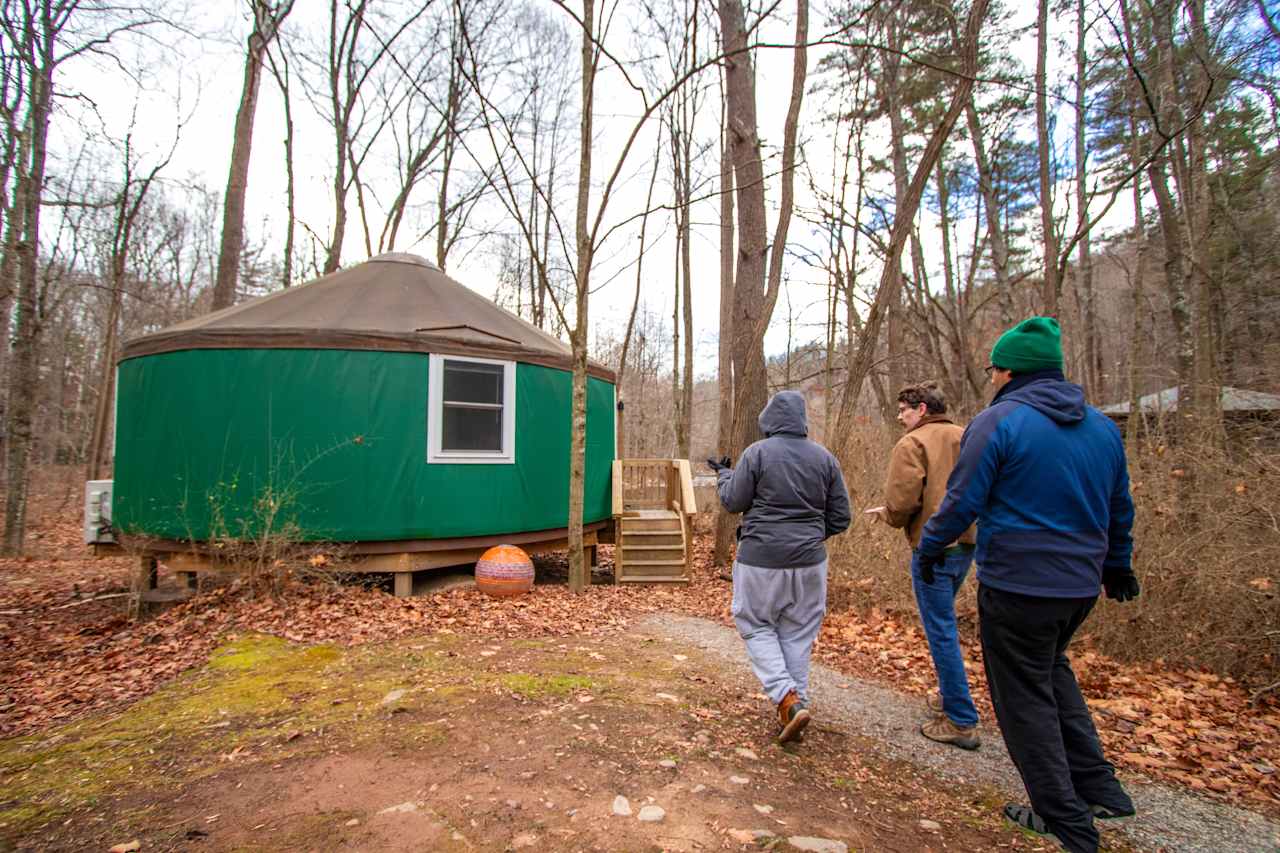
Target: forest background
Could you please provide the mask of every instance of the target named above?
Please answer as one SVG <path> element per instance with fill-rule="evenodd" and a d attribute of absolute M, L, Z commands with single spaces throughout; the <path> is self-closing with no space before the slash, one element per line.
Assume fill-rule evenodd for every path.
<path fill-rule="evenodd" d="M 645 0 L 621 3 L 475 0 L 216 3 L 0 0 L 0 411 L 7 553 L 22 553 L 32 470 L 56 466 L 71 482 L 110 475 L 114 366 L 122 340 L 391 251 L 417 252 L 505 307 L 570 342 L 583 380 L 587 355 L 616 369 L 625 406 L 620 456 L 693 458 L 742 452 L 767 394 L 787 387 L 805 392 L 815 437 L 839 454 L 857 507 L 877 502 L 899 386 L 918 379 L 938 380 L 961 423 L 985 405 L 985 357 L 998 331 L 1033 313 L 1062 321 L 1069 373 L 1095 405 L 1129 405 L 1165 388 L 1158 413 L 1123 419 L 1138 509 L 1137 562 L 1143 597 L 1092 622 L 1093 639 L 1118 656 L 1191 662 L 1247 679 L 1260 694 L 1280 687 L 1280 397 L 1280 345 L 1280 260 L 1277 68 L 1280 26 L 1264 0 L 1044 0 L 1025 8 L 984 0 L 760 3 Z M 836 601 L 855 608 L 909 608 L 905 547 L 895 533 L 860 525 L 835 543 Z M 728 518 L 718 525 L 717 558 L 728 554 Z"/>

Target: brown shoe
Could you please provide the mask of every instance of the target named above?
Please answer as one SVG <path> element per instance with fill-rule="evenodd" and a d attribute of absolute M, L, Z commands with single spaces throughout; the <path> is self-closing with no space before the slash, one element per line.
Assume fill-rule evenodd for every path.
<path fill-rule="evenodd" d="M 944 709 L 942 695 L 937 691 L 931 691 L 926 698 L 926 708 L 932 713 L 938 715 L 943 714 Z"/>
<path fill-rule="evenodd" d="M 961 728 L 954 723 L 944 715 L 922 725 L 920 729 L 922 735 L 929 739 L 937 742 L 951 744 L 967 750 L 977 749 L 981 743 L 976 727 Z"/>
<path fill-rule="evenodd" d="M 797 739 L 811 720 L 811 715 L 794 690 L 786 694 L 778 705 L 779 719 L 782 729 L 778 736 L 778 743 L 784 743 Z"/>

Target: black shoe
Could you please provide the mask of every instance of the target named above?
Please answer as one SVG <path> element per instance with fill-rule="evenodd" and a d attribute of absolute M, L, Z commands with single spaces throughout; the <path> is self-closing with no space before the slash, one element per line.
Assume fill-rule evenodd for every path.
<path fill-rule="evenodd" d="M 1095 819 L 1107 820 L 1127 818 L 1135 815 L 1136 811 L 1132 806 L 1126 809 L 1118 809 L 1098 804 L 1089 804 L 1089 808 Z"/>
<path fill-rule="evenodd" d="M 1007 803 L 1003 809 L 1004 817 L 1019 827 L 1041 836 L 1051 839 L 1056 842 L 1061 843 L 1059 839 L 1049 831 L 1043 819 L 1030 807 L 1014 803 Z"/>

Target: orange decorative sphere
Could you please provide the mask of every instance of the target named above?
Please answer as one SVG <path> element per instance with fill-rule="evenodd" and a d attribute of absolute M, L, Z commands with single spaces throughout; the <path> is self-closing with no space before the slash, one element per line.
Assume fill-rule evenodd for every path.
<path fill-rule="evenodd" d="M 488 595 L 496 597 L 514 596 L 528 592 L 532 589 L 534 580 L 534 567 L 528 554 L 518 547 L 511 545 L 499 545 L 488 549 L 476 563 L 475 576 L 477 588 Z"/>

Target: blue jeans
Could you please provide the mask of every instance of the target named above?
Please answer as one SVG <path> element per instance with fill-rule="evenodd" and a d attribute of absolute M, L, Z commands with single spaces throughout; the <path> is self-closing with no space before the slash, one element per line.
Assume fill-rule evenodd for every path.
<path fill-rule="evenodd" d="M 921 577 L 917 552 L 913 551 L 911 566 L 912 585 L 937 676 L 945 715 L 958 727 L 971 727 L 978 723 L 978 715 L 971 697 L 959 642 L 954 600 L 966 577 L 973 559 L 973 550 L 947 555 L 944 565 L 935 569 L 934 583 L 926 585 Z"/>

